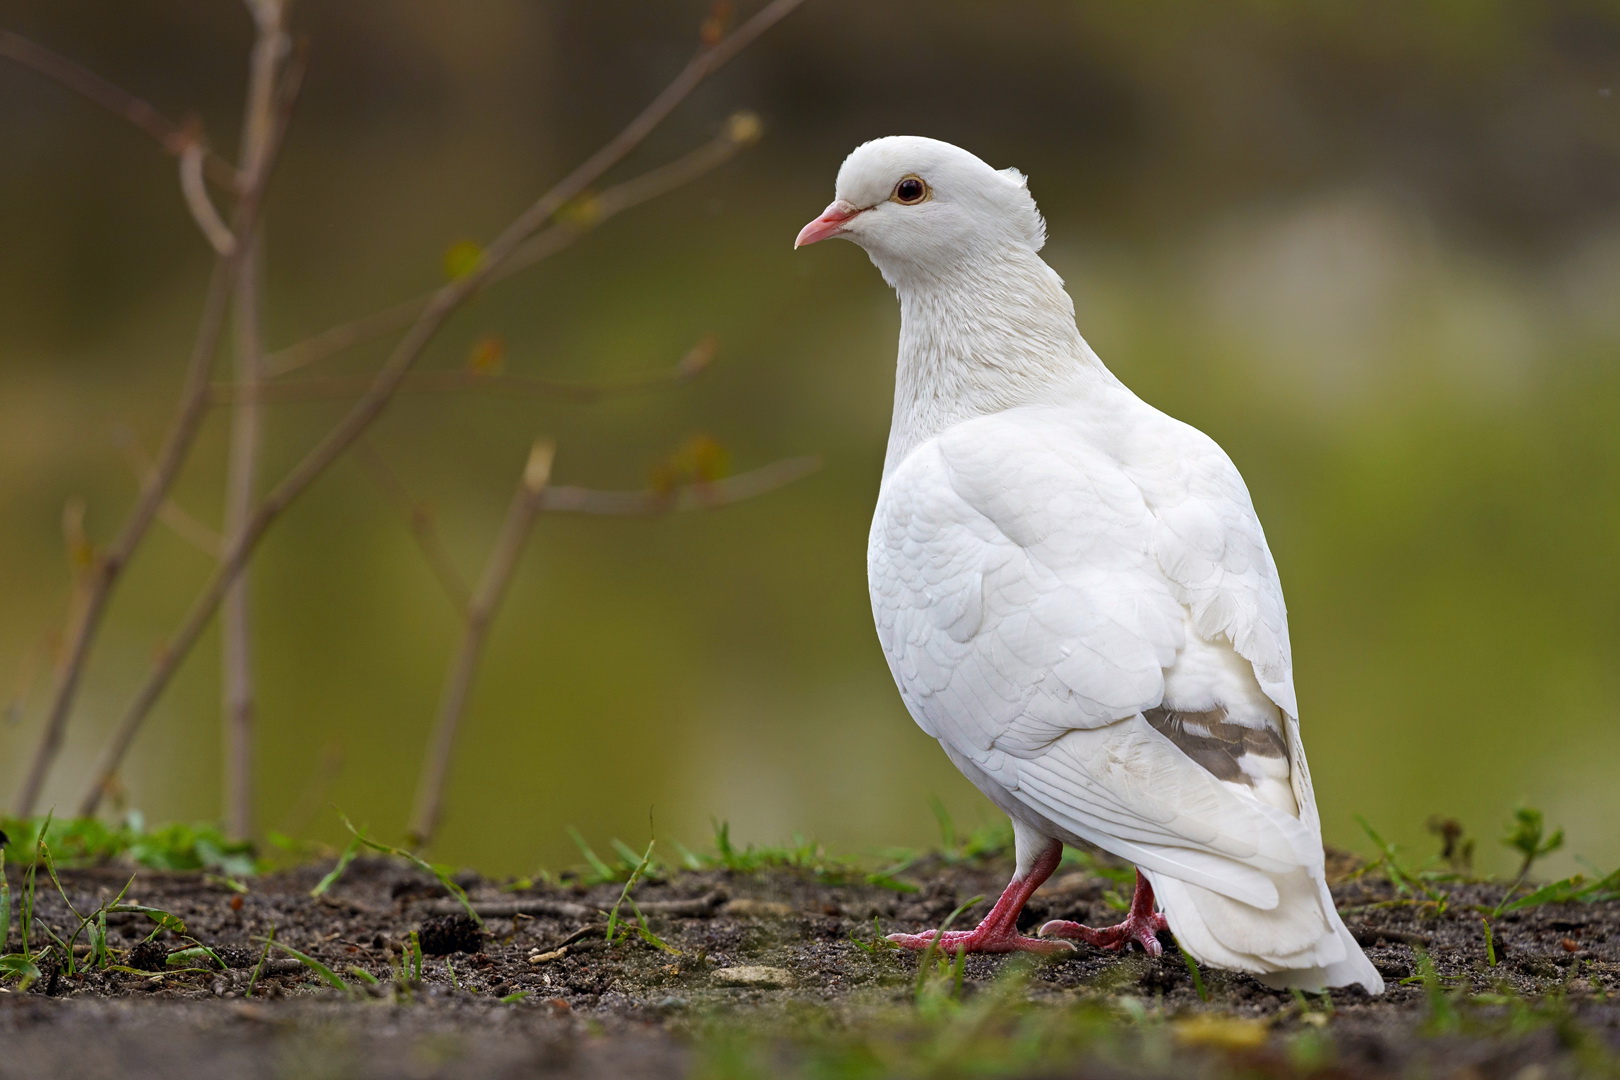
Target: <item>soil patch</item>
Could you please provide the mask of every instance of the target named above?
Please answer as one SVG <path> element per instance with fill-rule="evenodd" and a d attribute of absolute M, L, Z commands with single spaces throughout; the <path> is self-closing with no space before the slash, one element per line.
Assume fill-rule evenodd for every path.
<path fill-rule="evenodd" d="M 140 871 L 125 900 L 176 915 L 229 969 L 194 951 L 177 971 L 169 957 L 194 944 L 137 912 L 108 916 L 109 969 L 49 967 L 28 990 L 0 992 L 0 1077 L 82 1077 L 560 1077 L 993 1075 L 998 1076 L 1450 1076 L 1531 1080 L 1620 1073 L 1620 902 L 1544 904 L 1492 919 L 1489 946 L 1482 917 L 1504 894 L 1501 884 L 1441 884 L 1420 900 L 1369 874 L 1335 887 L 1348 922 L 1391 987 L 1378 999 L 1354 990 L 1305 997 L 1268 990 L 1243 975 L 1193 971 L 1173 947 L 1159 960 L 1087 949 L 1051 962 L 973 955 L 955 970 L 876 945 L 877 932 L 935 927 L 966 899 L 997 894 L 1009 868 L 998 860 L 952 865 L 933 858 L 910 866 L 899 883 L 915 891 L 791 870 L 681 872 L 635 886 L 645 932 L 625 904 L 612 943 L 607 921 L 623 885 L 570 882 L 515 891 L 474 876 L 457 880 L 487 914 L 480 929 L 435 879 L 391 860 L 358 859 L 321 899 L 309 896 L 328 866 L 255 877 L 244 894 L 203 875 Z M 1056 918 L 1114 922 L 1109 880 L 1080 870 L 1059 876 L 1030 903 L 1025 926 Z M 125 885 L 128 870 L 64 871 L 61 882 L 78 911 L 93 910 Z M 62 933 L 78 924 L 54 888 L 39 888 L 36 917 Z M 286 952 L 264 950 L 273 939 L 328 967 L 344 989 Z M 418 981 L 411 932 L 423 948 Z"/>

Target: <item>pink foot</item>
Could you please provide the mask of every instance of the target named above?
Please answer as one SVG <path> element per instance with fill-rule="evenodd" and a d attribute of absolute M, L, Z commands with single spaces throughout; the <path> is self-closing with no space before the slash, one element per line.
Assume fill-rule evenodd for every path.
<path fill-rule="evenodd" d="M 1052 839 L 1023 876 L 1015 876 L 982 922 L 971 931 L 929 931 L 919 934 L 890 934 L 888 940 L 908 949 L 923 950 L 932 945 L 944 953 L 979 952 L 988 953 L 1031 952 L 1047 954 L 1071 951 L 1073 947 L 1066 942 L 1042 940 L 1020 935 L 1017 931 L 1017 919 L 1029 897 L 1049 877 L 1060 861 L 1062 850 L 1061 842 Z"/>
<path fill-rule="evenodd" d="M 993 930 L 989 932 L 983 926 L 971 931 L 928 931 L 918 934 L 895 933 L 887 936 L 888 940 L 908 949 L 925 950 L 937 940 L 936 948 L 943 953 L 996 953 L 1029 952 L 1050 954 L 1074 951 L 1073 946 L 1064 941 L 1050 941 L 1024 936 L 1006 930 Z"/>
<path fill-rule="evenodd" d="M 1138 870 L 1136 889 L 1129 913 L 1123 921 L 1111 927 L 1092 928 L 1076 922 L 1061 920 L 1047 921 L 1037 932 L 1041 938 L 1053 937 L 1075 939 L 1111 951 L 1121 951 L 1131 944 L 1137 944 L 1148 955 L 1156 958 L 1162 956 L 1163 948 L 1157 937 L 1159 931 L 1169 929 L 1165 916 L 1154 911 L 1154 899 L 1151 886 Z"/>
<path fill-rule="evenodd" d="M 1133 943 L 1139 945 L 1149 956 L 1158 957 L 1163 954 L 1163 947 L 1157 936 L 1158 931 L 1169 928 L 1163 915 L 1154 914 L 1143 920 L 1129 918 L 1113 926 L 1101 928 L 1092 928 L 1076 922 L 1061 920 L 1050 921 L 1037 930 L 1041 938 L 1069 938 L 1079 940 L 1110 951 L 1118 951 Z"/>

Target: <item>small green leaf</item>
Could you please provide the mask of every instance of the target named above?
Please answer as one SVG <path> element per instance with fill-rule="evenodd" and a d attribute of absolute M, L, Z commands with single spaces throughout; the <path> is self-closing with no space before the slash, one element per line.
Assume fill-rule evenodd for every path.
<path fill-rule="evenodd" d="M 185 935 L 186 927 L 182 920 L 168 911 L 143 905 L 127 904 L 117 904 L 107 910 L 116 913 L 143 913 L 157 924 L 155 928 L 146 940 L 150 940 L 156 937 L 158 933 L 167 930 L 178 935 Z"/>
<path fill-rule="evenodd" d="M 1526 875 L 1536 860 L 1561 848 L 1564 841 L 1563 829 L 1556 829 L 1549 835 L 1546 831 L 1544 813 L 1539 809 L 1520 805 L 1506 827 L 1501 841 L 1503 845 L 1516 850 L 1523 857 L 1519 874 L 1521 878 Z"/>
<path fill-rule="evenodd" d="M 454 281 L 464 278 L 478 270 L 483 262 L 485 255 L 484 249 L 474 241 L 462 240 L 451 245 L 445 252 L 443 263 L 444 273 L 449 280 Z"/>
<path fill-rule="evenodd" d="M 41 978 L 41 972 L 31 958 L 23 954 L 0 955 L 0 977 L 7 977 L 19 980 L 19 988 L 25 990 L 34 982 Z"/>
<path fill-rule="evenodd" d="M 1495 914 L 1502 914 L 1544 904 L 1568 902 L 1584 898 L 1602 886 L 1604 882 L 1590 883 L 1584 875 L 1578 875 L 1545 884 L 1512 902 L 1503 904 Z"/>

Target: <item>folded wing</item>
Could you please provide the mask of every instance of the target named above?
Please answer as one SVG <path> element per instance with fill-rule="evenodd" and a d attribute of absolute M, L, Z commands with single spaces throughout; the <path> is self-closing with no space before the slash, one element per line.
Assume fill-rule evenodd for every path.
<path fill-rule="evenodd" d="M 870 548 L 874 612 L 895 676 L 914 718 L 1008 811 L 1065 838 L 1097 844 L 1167 881 L 1183 912 L 1160 890 L 1172 926 L 1191 950 L 1225 966 L 1264 972 L 1343 963 L 1348 955 L 1324 884 L 1319 830 L 1297 731 L 1285 613 L 1274 565 L 1241 479 L 1222 451 L 1200 432 L 1155 413 L 1159 422 L 1108 429 L 1106 420 L 1058 408 L 1023 408 L 966 422 L 914 451 L 884 482 Z M 1266 916 L 1240 927 L 1228 909 L 1202 919 L 1221 904 Z"/>

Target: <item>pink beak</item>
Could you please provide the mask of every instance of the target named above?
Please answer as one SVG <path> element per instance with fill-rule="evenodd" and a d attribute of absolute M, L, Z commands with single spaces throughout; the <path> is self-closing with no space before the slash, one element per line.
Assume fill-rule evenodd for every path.
<path fill-rule="evenodd" d="M 835 200 L 814 220 L 809 223 L 799 232 L 794 245 L 795 249 L 844 233 L 844 224 L 863 211 L 849 202 L 842 200 Z"/>

